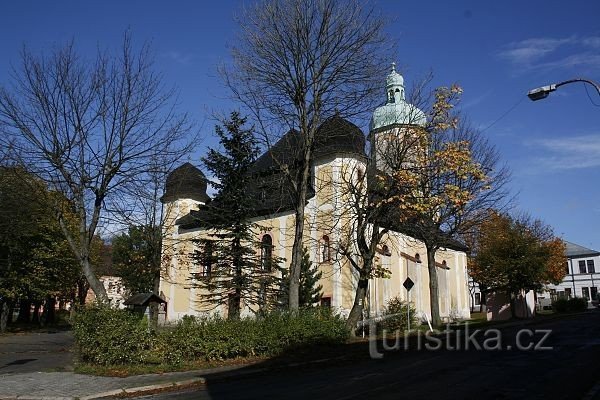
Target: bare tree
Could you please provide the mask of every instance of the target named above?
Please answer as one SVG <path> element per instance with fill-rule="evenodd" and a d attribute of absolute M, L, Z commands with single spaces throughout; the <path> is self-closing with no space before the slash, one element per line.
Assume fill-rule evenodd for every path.
<path fill-rule="evenodd" d="M 78 231 L 75 236 L 67 229 L 64 210 L 57 206 L 54 212 L 91 288 L 99 299 L 107 300 L 106 291 L 93 270 L 90 259 L 91 243 L 100 225 L 110 223 L 112 202 L 124 202 L 132 193 L 132 187 L 152 178 L 151 170 L 159 162 L 163 170 L 188 153 L 192 142 L 188 138 L 190 126 L 187 116 L 178 114 L 175 109 L 174 91 L 165 89 L 161 79 L 153 70 L 151 55 L 147 44 L 138 52 L 134 52 L 130 36 L 125 34 L 122 47 L 116 56 L 100 51 L 93 61 L 86 60 L 77 54 L 73 42 L 54 50 L 50 56 L 35 55 L 26 49 L 22 52 L 20 68 L 14 68 L 12 85 L 0 88 L 0 126 L 4 135 L 3 140 L 10 141 L 16 157 L 32 173 L 47 183 L 50 189 L 58 191 L 66 197 L 78 217 Z"/>
<path fill-rule="evenodd" d="M 374 108 L 379 82 L 388 60 L 384 50 L 391 43 L 384 35 L 385 20 L 377 15 L 371 6 L 357 0 L 338 1 L 332 0 L 268 0 L 258 2 L 244 12 L 240 20 L 241 34 L 237 45 L 232 48 L 233 66 L 222 70 L 225 82 L 235 98 L 244 104 L 268 145 L 276 136 L 273 131 L 296 130 L 299 136 L 293 156 L 275 161 L 291 183 L 295 215 L 295 228 L 290 271 L 290 310 L 298 310 L 298 292 L 303 246 L 305 212 L 315 134 L 322 122 L 335 114 L 348 118 L 361 118 Z"/>

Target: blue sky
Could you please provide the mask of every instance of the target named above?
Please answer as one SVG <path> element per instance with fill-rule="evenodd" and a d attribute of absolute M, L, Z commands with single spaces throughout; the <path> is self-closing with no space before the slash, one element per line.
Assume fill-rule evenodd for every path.
<path fill-rule="evenodd" d="M 529 89 L 550 83 L 578 77 L 600 80 L 600 3 L 592 1 L 453 1 L 443 2 L 379 0 L 376 7 L 393 19 L 388 31 L 389 37 L 398 43 L 396 61 L 407 83 L 432 71 L 435 85 L 460 84 L 464 90 L 462 109 L 499 149 L 503 160 L 513 171 L 512 191 L 517 194 L 518 207 L 551 225 L 557 234 L 570 241 L 600 250 L 600 106 L 600 96 L 589 87 L 589 98 L 582 84 L 564 86 L 543 101 L 531 102 L 524 96 Z M 212 112 L 228 112 L 237 106 L 229 100 L 216 73 L 217 63 L 228 61 L 228 45 L 235 40 L 236 25 L 233 18 L 244 2 L 232 0 L 215 2 L 187 1 L 21 1 L 3 2 L 0 8 L 0 83 L 8 82 L 11 63 L 17 63 L 21 47 L 25 44 L 35 51 L 45 51 L 72 38 L 83 53 L 93 55 L 97 47 L 117 47 L 125 30 L 130 28 L 136 42 L 151 41 L 156 57 L 156 68 L 163 73 L 165 82 L 177 86 L 181 110 L 189 112 L 198 123 L 206 137 L 205 144 L 212 143 L 213 122 L 210 117 Z"/>

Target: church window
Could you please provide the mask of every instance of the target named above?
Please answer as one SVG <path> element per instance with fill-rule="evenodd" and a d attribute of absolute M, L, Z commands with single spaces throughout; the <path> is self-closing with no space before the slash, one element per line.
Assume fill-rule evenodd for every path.
<path fill-rule="evenodd" d="M 260 258 L 261 266 L 262 270 L 269 272 L 271 271 L 272 263 L 272 259 L 273 247 L 272 238 L 269 234 L 265 234 L 262 238 L 261 242 L 260 253 Z"/>
<path fill-rule="evenodd" d="M 322 238 L 321 242 L 320 247 L 321 262 L 330 262 L 331 260 L 331 246 L 329 237 L 325 234 Z"/>

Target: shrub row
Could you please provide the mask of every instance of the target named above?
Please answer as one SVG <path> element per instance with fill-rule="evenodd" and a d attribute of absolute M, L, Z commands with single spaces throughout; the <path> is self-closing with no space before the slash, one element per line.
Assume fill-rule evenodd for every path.
<path fill-rule="evenodd" d="M 157 363 L 175 365 L 188 361 L 204 360 L 220 360 L 238 357 L 267 355 L 271 356 L 280 354 L 295 347 L 341 343 L 349 337 L 344 320 L 327 309 L 307 309 L 295 314 L 284 312 L 271 313 L 260 318 L 245 318 L 237 320 L 229 320 L 217 317 L 205 318 L 186 317 L 173 326 L 154 332 L 149 331 L 139 317 L 125 310 L 117 310 L 99 306 L 94 306 L 83 310 L 77 314 L 73 322 L 73 329 L 80 358 L 84 361 L 100 365 Z"/>
<path fill-rule="evenodd" d="M 552 303 L 553 310 L 558 313 L 569 312 L 574 312 L 583 311 L 587 309 L 588 303 L 586 298 L 578 297 L 574 297 L 567 300 L 566 298 L 560 298 Z"/>

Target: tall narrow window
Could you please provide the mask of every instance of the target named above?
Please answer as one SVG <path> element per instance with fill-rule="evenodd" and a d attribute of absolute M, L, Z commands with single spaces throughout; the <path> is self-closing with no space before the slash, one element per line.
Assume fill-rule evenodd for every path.
<path fill-rule="evenodd" d="M 579 268 L 579 273 L 586 273 L 586 265 L 585 260 L 581 260 L 578 262 Z"/>
<path fill-rule="evenodd" d="M 570 274 L 569 265 L 568 261 L 567 263 L 566 261 L 565 266 L 566 274 Z"/>
<path fill-rule="evenodd" d="M 202 243 L 203 245 L 200 262 L 200 269 L 198 273 L 199 277 L 208 278 L 210 277 L 214 260 L 214 247 L 212 241 L 206 240 Z"/>
<path fill-rule="evenodd" d="M 261 243 L 260 252 L 261 268 L 265 271 L 270 272 L 272 265 L 272 255 L 273 249 L 272 238 L 269 234 L 265 234 L 262 238 Z"/>
<path fill-rule="evenodd" d="M 595 273 L 595 268 L 594 261 L 593 259 L 591 260 L 587 260 L 587 273 Z"/>
<path fill-rule="evenodd" d="M 418 253 L 416 253 L 414 259 L 415 257 L 415 262 L 417 263 L 421 263 L 421 261 L 420 254 Z"/>
<path fill-rule="evenodd" d="M 325 235 L 322 237 L 321 244 L 321 262 L 330 262 L 331 260 L 331 248 L 329 236 Z"/>

